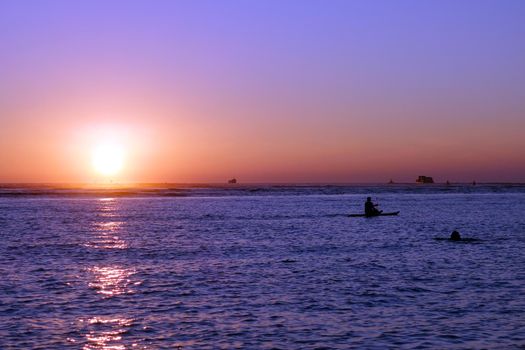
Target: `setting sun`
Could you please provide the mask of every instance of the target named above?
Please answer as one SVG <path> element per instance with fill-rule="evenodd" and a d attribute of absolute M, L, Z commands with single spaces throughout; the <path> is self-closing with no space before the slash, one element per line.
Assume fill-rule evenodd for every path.
<path fill-rule="evenodd" d="M 115 175 L 122 169 L 124 161 L 124 153 L 122 147 L 119 145 L 111 143 L 105 143 L 96 146 L 92 153 L 92 162 L 93 166 L 97 173 L 106 176 L 111 176 Z"/>

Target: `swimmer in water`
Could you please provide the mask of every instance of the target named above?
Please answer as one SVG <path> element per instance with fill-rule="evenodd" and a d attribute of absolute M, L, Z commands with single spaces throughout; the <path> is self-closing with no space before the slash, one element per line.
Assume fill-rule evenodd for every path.
<path fill-rule="evenodd" d="M 481 239 L 473 238 L 462 238 L 460 234 L 457 230 L 454 230 L 448 238 L 440 237 L 433 238 L 436 240 L 441 241 L 461 242 L 464 243 L 476 242 L 480 242 L 482 241 Z"/>
<path fill-rule="evenodd" d="M 459 232 L 455 230 L 451 233 L 450 238 L 450 240 L 455 241 L 459 241 L 461 240 L 461 236 Z"/>

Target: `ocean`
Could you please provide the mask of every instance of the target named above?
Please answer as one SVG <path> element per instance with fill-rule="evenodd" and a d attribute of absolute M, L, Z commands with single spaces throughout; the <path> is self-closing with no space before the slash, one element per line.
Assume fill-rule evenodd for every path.
<path fill-rule="evenodd" d="M 478 185 L 221 185 L 162 185 L 134 187 L 96 188 L 4 185 L 0 189 L 0 349 L 388 349 L 525 349 L 525 186 L 500 184 Z M 360 213 L 368 195 L 386 211 L 401 211 L 397 217 L 349 218 L 348 213 Z M 446 241 L 454 229 L 473 241 Z"/>

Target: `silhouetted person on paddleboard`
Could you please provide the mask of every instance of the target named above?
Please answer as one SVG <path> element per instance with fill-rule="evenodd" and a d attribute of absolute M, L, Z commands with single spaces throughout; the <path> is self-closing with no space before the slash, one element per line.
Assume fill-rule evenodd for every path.
<path fill-rule="evenodd" d="M 375 204 L 371 201 L 371 197 L 367 197 L 367 201 L 365 203 L 365 215 L 368 216 L 374 216 L 378 215 L 383 211 L 381 211 L 376 208 L 378 205 L 379 204 Z"/>

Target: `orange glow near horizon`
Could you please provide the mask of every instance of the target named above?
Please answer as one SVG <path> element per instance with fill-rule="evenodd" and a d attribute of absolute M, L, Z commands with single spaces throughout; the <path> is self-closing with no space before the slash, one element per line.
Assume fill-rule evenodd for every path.
<path fill-rule="evenodd" d="M 157 114 L 141 120 L 140 116 L 126 118 L 116 118 L 114 123 L 90 115 L 84 119 L 90 123 L 67 122 L 55 117 L 53 129 L 43 129 L 38 123 L 33 126 L 22 125 L 0 130 L 0 159 L 0 182 L 115 183 L 212 182 L 221 183 L 235 176 L 241 183 L 254 182 L 386 182 L 391 178 L 396 182 L 413 182 L 419 174 L 432 176 L 438 181 L 515 181 L 523 163 L 518 129 L 506 133 L 507 139 L 500 139 L 499 125 L 489 128 L 478 128 L 477 133 L 467 133 L 467 126 L 457 123 L 446 139 L 431 137 L 437 127 L 430 120 L 427 127 L 415 124 L 410 127 L 413 132 L 391 128 L 371 130 L 366 121 L 341 123 L 337 130 L 332 130 L 332 126 L 321 122 L 280 123 L 280 128 L 274 128 L 274 123 L 262 122 L 258 119 L 223 123 L 221 119 L 209 121 L 200 119 L 193 113 L 179 113 L 181 121 L 173 121 Z M 181 118 L 192 118 L 191 123 Z"/>

